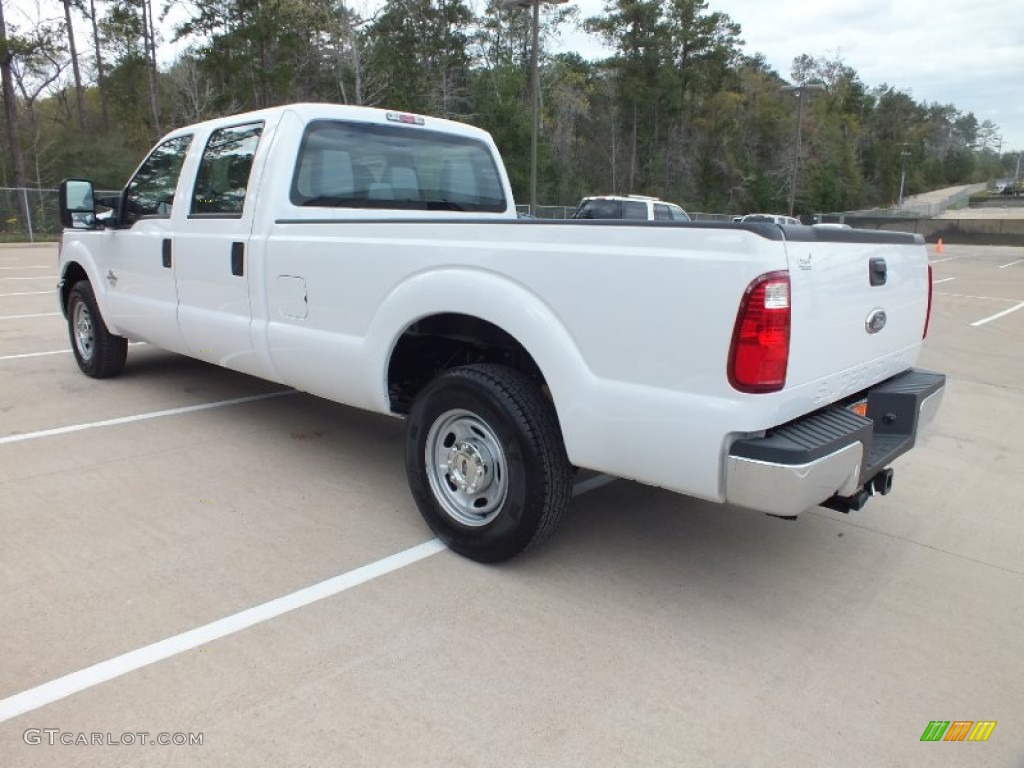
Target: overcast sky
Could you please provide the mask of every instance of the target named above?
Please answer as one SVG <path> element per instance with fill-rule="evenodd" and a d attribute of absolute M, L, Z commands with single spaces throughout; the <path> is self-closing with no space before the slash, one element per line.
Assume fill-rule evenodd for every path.
<path fill-rule="evenodd" d="M 747 53 L 763 53 L 771 66 L 788 79 L 793 59 L 803 53 L 818 56 L 839 54 L 869 88 L 886 83 L 910 93 L 917 101 L 948 103 L 975 114 L 980 122 L 988 118 L 999 126 L 1003 138 L 1002 151 L 1024 150 L 1024 0 L 710 0 L 710 10 L 725 12 L 741 25 Z M 26 27 L 26 11 L 34 17 L 37 6 L 47 15 L 59 16 L 59 4 L 37 0 L 4 0 L 9 20 Z M 597 39 L 579 32 L 566 32 L 559 49 L 576 51 L 589 59 L 608 55 Z M 605 0 L 574 0 L 582 19 L 601 12 Z M 380 0 L 348 0 L 359 11 L 377 4 Z M 164 45 L 160 58 L 170 60 L 175 56 L 174 46 Z M 172 38 L 171 25 L 168 21 L 160 32 L 165 40 Z M 163 6 L 163 0 L 154 0 L 154 5 Z M 482 0 L 469 0 L 479 6 Z"/>
<path fill-rule="evenodd" d="M 763 53 L 772 67 L 788 80 L 793 59 L 804 52 L 815 56 L 839 54 L 869 88 L 886 83 L 909 93 L 918 101 L 948 103 L 975 114 L 980 123 L 989 118 L 1001 128 L 1003 152 L 1024 150 L 1024 0 L 709 0 L 709 10 L 726 13 L 741 25 L 746 53 Z M 588 57 L 600 55 L 600 47 L 582 36 L 564 35 L 562 44 Z M 576 0 L 583 18 L 601 12 L 604 0 Z"/>

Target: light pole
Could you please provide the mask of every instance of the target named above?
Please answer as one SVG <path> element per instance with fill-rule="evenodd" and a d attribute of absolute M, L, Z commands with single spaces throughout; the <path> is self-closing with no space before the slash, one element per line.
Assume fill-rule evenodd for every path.
<path fill-rule="evenodd" d="M 904 142 L 900 145 L 904 148 L 900 151 L 901 163 L 901 178 L 899 191 L 897 208 L 902 210 L 905 179 L 905 170 L 906 158 L 911 154 L 906 148 L 908 143 Z"/>
<path fill-rule="evenodd" d="M 791 178 L 789 201 L 789 215 L 793 216 L 794 212 L 797 180 L 801 148 L 802 126 L 802 114 L 804 95 L 804 91 L 819 92 L 826 90 L 823 84 L 817 83 L 804 83 L 806 84 L 784 86 L 780 89 L 784 93 L 793 93 L 797 94 L 798 104 L 796 128 L 795 150 Z"/>
<path fill-rule="evenodd" d="M 530 196 L 530 213 L 536 216 L 537 200 L 537 160 L 540 117 L 539 39 L 540 5 L 544 3 L 549 4 L 559 4 L 568 2 L 568 0 L 503 0 L 503 5 L 512 8 L 533 8 L 531 30 L 532 35 L 531 56 L 531 80 L 532 114 Z"/>

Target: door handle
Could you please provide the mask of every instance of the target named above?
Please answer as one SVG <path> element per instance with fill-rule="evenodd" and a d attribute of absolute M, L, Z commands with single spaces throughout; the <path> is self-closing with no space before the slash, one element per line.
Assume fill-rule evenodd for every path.
<path fill-rule="evenodd" d="M 241 276 L 244 274 L 244 243 L 240 242 L 233 242 L 231 248 L 231 271 L 234 276 Z"/>
<path fill-rule="evenodd" d="M 162 241 L 162 266 L 165 268 L 171 268 L 172 264 L 172 242 L 169 238 Z"/>
<path fill-rule="evenodd" d="M 869 280 L 871 286 L 885 285 L 887 280 L 887 267 L 885 259 L 881 257 L 875 257 L 870 259 L 869 264 Z"/>

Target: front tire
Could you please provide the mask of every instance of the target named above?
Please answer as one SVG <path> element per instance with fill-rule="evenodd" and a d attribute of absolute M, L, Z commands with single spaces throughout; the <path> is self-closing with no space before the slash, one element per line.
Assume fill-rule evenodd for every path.
<path fill-rule="evenodd" d="M 553 531 L 571 499 L 572 474 L 553 407 L 534 381 L 519 371 L 500 365 L 480 364 L 451 369 L 437 376 L 416 398 L 407 421 L 406 466 L 411 492 L 427 524 L 452 550 L 471 559 L 491 563 L 507 560 L 545 539 Z"/>
<path fill-rule="evenodd" d="M 80 281 L 74 285 L 69 295 L 67 313 L 70 342 L 77 363 L 82 372 L 93 378 L 105 378 L 117 376 L 124 368 L 127 351 L 127 339 L 109 332 L 100 313 L 91 284 L 87 281 Z"/>

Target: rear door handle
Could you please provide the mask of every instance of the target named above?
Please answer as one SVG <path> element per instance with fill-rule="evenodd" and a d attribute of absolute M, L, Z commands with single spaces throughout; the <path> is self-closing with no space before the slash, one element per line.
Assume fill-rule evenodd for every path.
<path fill-rule="evenodd" d="M 233 242 L 231 248 L 231 271 L 234 276 L 241 276 L 244 274 L 244 243 L 240 242 Z"/>
<path fill-rule="evenodd" d="M 172 243 L 171 239 L 164 239 L 162 242 L 162 266 L 165 268 L 171 268 L 172 264 Z"/>

